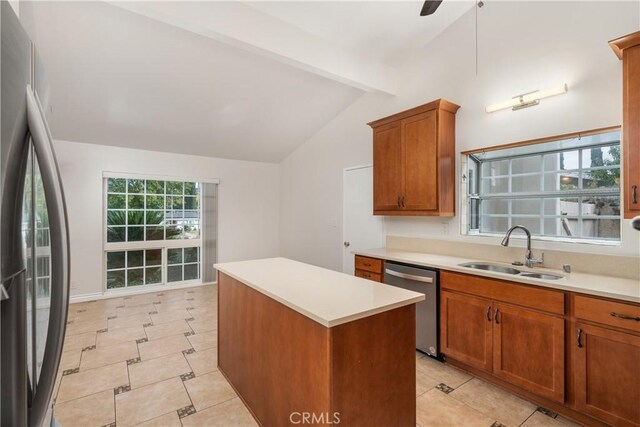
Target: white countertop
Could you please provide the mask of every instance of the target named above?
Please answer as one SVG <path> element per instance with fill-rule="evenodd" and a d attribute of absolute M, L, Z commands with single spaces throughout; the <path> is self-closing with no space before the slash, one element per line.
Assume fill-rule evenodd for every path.
<path fill-rule="evenodd" d="M 426 295 L 386 285 L 338 272 L 283 258 L 271 258 L 255 260 L 214 264 L 214 268 L 321 324 L 328 328 L 422 301 Z"/>
<path fill-rule="evenodd" d="M 538 267 L 531 269 L 521 266 L 513 266 L 508 263 L 502 263 L 482 260 L 481 258 L 472 259 L 397 250 L 382 248 L 359 250 L 353 251 L 354 254 L 417 265 L 457 272 L 512 281 L 549 288 L 586 294 L 640 303 L 640 281 L 610 276 L 597 275 L 574 272 L 567 274 L 560 271 Z M 483 262 L 517 268 L 522 271 L 531 271 L 543 273 L 547 272 L 565 276 L 557 280 L 545 280 L 468 268 L 458 265 L 466 262 Z"/>

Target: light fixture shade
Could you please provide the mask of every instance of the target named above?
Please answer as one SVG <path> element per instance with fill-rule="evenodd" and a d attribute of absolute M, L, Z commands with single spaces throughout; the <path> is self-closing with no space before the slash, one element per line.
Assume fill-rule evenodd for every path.
<path fill-rule="evenodd" d="M 504 109 L 511 108 L 515 110 L 535 105 L 538 105 L 540 100 L 549 97 L 566 93 L 568 89 L 567 83 L 545 89 L 519 95 L 514 97 L 510 100 L 488 105 L 486 106 L 485 111 L 489 113 Z"/>

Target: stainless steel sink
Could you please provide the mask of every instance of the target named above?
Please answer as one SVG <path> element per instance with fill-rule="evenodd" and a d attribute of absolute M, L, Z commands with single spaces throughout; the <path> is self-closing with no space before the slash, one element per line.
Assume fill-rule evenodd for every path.
<path fill-rule="evenodd" d="M 459 265 L 461 266 L 476 269 L 501 273 L 517 275 L 517 274 L 521 273 L 520 270 L 508 267 L 491 264 L 485 263 L 475 263 L 464 263 Z"/>
<path fill-rule="evenodd" d="M 547 273 L 525 272 L 521 272 L 520 275 L 521 276 L 525 277 L 541 279 L 546 280 L 556 280 L 561 279 L 564 277 L 560 275 L 551 274 Z"/>
<path fill-rule="evenodd" d="M 565 276 L 548 273 L 542 273 L 526 271 L 522 271 L 514 268 L 487 263 L 475 262 L 468 263 L 458 264 L 464 267 L 494 272 L 509 274 L 514 275 L 518 275 L 524 277 L 540 279 L 547 280 L 557 280 L 562 278 Z"/>

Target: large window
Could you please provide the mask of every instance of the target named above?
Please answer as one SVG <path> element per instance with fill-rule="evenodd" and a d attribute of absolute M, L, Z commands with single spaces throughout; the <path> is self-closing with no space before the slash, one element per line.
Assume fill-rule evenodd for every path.
<path fill-rule="evenodd" d="M 469 234 L 504 234 L 512 225 L 524 225 L 534 235 L 556 240 L 605 241 L 620 241 L 620 130 L 607 132 L 492 150 L 467 154 L 465 179 L 468 214 L 466 220 Z"/>
<path fill-rule="evenodd" d="M 202 224 L 201 209 L 201 186 L 199 182 L 185 181 L 115 177 L 105 177 L 105 281 L 107 289 L 114 289 L 177 282 L 198 281 L 202 277 L 200 255 L 202 242 L 201 233 Z"/>

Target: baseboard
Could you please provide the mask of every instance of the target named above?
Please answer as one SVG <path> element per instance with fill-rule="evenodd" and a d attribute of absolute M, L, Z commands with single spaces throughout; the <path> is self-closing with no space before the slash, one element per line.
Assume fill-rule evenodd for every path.
<path fill-rule="evenodd" d="M 70 297 L 70 302 L 71 304 L 75 303 L 113 298 L 117 298 L 123 296 L 129 296 L 150 293 L 167 291 L 180 289 L 213 285 L 217 284 L 217 282 L 208 282 L 204 283 L 190 283 L 184 284 L 156 285 L 146 288 L 142 286 L 135 289 L 127 289 L 104 292 L 76 295 Z"/>

